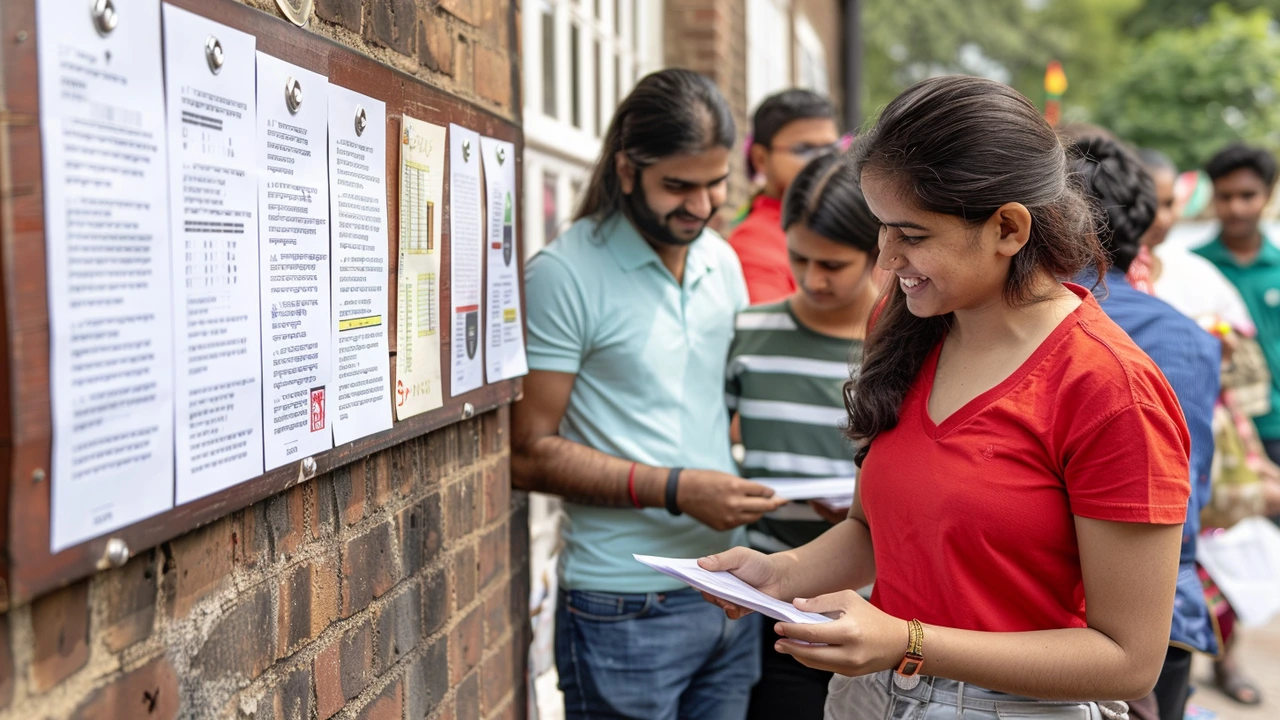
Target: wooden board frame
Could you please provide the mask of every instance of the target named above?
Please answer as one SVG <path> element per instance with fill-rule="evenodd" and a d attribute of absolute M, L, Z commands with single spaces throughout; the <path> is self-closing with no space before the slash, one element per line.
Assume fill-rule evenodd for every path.
<path fill-rule="evenodd" d="M 49 378 L 50 367 L 41 146 L 39 129 L 35 16 L 35 0 L 5 0 L 0 5 L 0 405 L 0 531 L 0 612 L 109 566 L 104 556 L 109 539 L 118 538 L 135 554 L 308 480 L 302 474 L 300 460 L 225 490 L 56 553 L 50 551 L 52 429 Z M 390 278 L 388 283 L 389 327 L 396 328 L 399 203 L 399 132 L 403 114 L 439 125 L 455 123 L 516 145 L 516 198 L 523 198 L 523 133 L 520 125 L 321 36 L 233 0 L 168 0 L 172 4 L 257 36 L 257 49 L 327 76 L 330 82 L 387 102 L 387 176 Z M 444 407 L 394 424 L 392 429 L 315 455 L 316 476 L 465 418 L 467 404 L 478 414 L 514 401 L 522 392 L 521 378 L 488 385 L 459 397 L 450 398 L 451 323 L 442 320 L 441 354 Z M 440 308 L 450 308 L 449 191 L 447 169 L 443 203 Z M 395 332 L 389 335 L 391 377 L 394 385 Z M 518 202 L 517 228 L 524 212 L 523 203 Z M 521 275 L 524 256 L 518 252 Z"/>

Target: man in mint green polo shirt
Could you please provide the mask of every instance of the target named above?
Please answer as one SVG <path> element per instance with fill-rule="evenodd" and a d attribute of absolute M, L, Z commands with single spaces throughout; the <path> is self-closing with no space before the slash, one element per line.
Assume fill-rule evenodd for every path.
<path fill-rule="evenodd" d="M 1257 328 L 1257 339 L 1262 348 L 1272 375 L 1271 412 L 1255 419 L 1257 430 L 1272 461 L 1280 464 L 1280 248 L 1263 234 L 1260 223 L 1263 210 L 1270 200 L 1277 176 L 1277 161 L 1269 151 L 1243 145 L 1232 145 L 1222 150 L 1211 159 L 1205 168 L 1214 186 L 1214 205 L 1222 226 L 1221 234 L 1211 242 L 1193 251 L 1214 263 L 1240 292 Z"/>
<path fill-rule="evenodd" d="M 782 504 L 767 487 L 736 477 L 723 394 L 726 361 L 736 313 L 748 304 L 741 268 L 731 247 L 705 226 L 724 199 L 735 126 L 728 106 L 712 82 L 690 71 L 670 69 L 646 76 L 620 105 L 608 131 L 576 223 L 528 263 L 526 281 L 529 375 L 512 417 L 512 478 L 518 488 L 563 496 L 567 513 L 556 622 L 556 659 L 567 719 L 598 718 L 742 720 L 759 671 L 759 619 L 730 620 L 692 589 L 633 560 L 632 553 L 689 558 L 708 555 L 745 542 L 743 527 Z"/>

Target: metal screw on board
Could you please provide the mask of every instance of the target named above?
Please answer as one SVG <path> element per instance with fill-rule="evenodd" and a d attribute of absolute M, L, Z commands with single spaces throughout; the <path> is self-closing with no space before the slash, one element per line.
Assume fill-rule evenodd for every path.
<path fill-rule="evenodd" d="M 111 33 L 118 26 L 118 17 L 113 0 L 94 0 L 92 11 L 95 26 L 100 35 L 105 36 Z"/>
<path fill-rule="evenodd" d="M 112 538 L 108 540 L 104 554 L 104 558 L 111 567 L 121 567 L 130 559 L 130 551 L 126 543 L 122 539 L 116 538 Z"/>
<path fill-rule="evenodd" d="M 315 475 L 317 470 L 317 463 L 313 457 L 307 457 L 302 460 L 301 465 L 302 474 L 305 479 L 309 479 Z"/>
<path fill-rule="evenodd" d="M 28 39 L 28 35 L 27 31 L 23 30 L 17 32 L 16 37 L 16 41 L 19 43 L 24 43 Z"/>
<path fill-rule="evenodd" d="M 473 404 L 469 402 L 464 403 L 462 414 L 462 419 L 466 420 L 472 418 L 475 413 L 475 408 Z"/>
<path fill-rule="evenodd" d="M 40 468 L 38 468 L 32 471 L 32 479 L 33 483 L 41 483 L 46 479 L 46 474 L 44 470 Z"/>
<path fill-rule="evenodd" d="M 220 72 L 224 63 L 224 53 L 223 48 L 219 40 L 214 36 L 210 35 L 206 41 L 205 50 L 207 63 L 212 73 L 216 75 Z"/>
<path fill-rule="evenodd" d="M 298 80 L 291 76 L 286 78 L 285 95 L 286 102 L 289 110 L 292 114 L 296 114 L 303 100 L 303 92 L 300 84 Z"/>
<path fill-rule="evenodd" d="M 355 116 L 354 120 L 355 124 L 355 131 L 358 137 L 362 135 L 367 126 L 367 114 L 365 110 L 362 106 L 357 106 L 355 112 Z"/>

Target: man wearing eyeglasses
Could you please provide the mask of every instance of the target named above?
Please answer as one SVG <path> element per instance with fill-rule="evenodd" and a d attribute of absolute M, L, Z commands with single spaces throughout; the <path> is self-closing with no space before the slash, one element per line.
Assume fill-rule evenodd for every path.
<path fill-rule="evenodd" d="M 766 98 L 757 109 L 753 118 L 753 134 L 748 143 L 747 173 L 753 179 L 763 179 L 763 187 L 753 199 L 747 215 L 727 239 L 741 262 L 751 304 L 771 303 L 789 297 L 797 288 L 788 263 L 786 237 L 781 227 L 781 201 L 792 180 L 809 161 L 821 155 L 838 151 L 840 140 L 833 105 L 825 98 L 808 90 L 790 89 Z"/>

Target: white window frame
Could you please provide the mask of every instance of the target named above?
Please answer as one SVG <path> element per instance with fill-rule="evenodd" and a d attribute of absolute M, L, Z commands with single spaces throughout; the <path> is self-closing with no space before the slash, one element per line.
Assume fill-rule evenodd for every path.
<path fill-rule="evenodd" d="M 593 163 L 599 153 L 600 143 L 619 100 L 641 76 L 661 66 L 661 3 L 654 0 L 617 0 L 624 25 L 622 33 L 615 33 L 614 0 L 600 0 L 600 17 L 594 17 L 594 0 L 528 0 L 524 23 L 524 128 L 528 145 L 586 164 Z M 543 113 L 542 18 L 545 7 L 552 10 L 556 47 L 555 51 L 556 117 Z M 572 124 L 572 67 L 570 31 L 576 24 L 580 33 L 578 56 L 581 128 Z M 600 42 L 601 56 L 600 90 L 604 100 L 600 107 L 600 125 L 596 126 L 595 68 L 593 52 L 596 42 Z M 622 60 L 622 88 L 615 88 L 613 66 L 615 56 Z M 634 15 L 639 21 L 633 47 L 630 18 Z"/>
<path fill-rule="evenodd" d="M 792 57 L 791 0 L 747 0 L 745 5 L 747 32 L 747 113 L 753 113 L 763 98 L 789 87 L 793 84 Z M 768 48 L 776 49 L 779 37 L 784 37 L 789 45 L 780 52 L 766 52 Z"/>
<path fill-rule="evenodd" d="M 640 77 L 662 67 L 662 2 L 658 0 L 618 0 L 617 5 L 623 25 L 620 33 L 616 31 L 619 18 L 614 18 L 615 0 L 600 0 L 600 17 L 595 17 L 595 0 L 526 0 L 523 24 L 524 127 L 525 137 L 524 170 L 525 201 L 523 247 L 527 258 L 551 241 L 544 229 L 543 186 L 545 173 L 555 173 L 558 228 L 565 229 L 580 199 L 574 191 L 575 182 L 585 188 L 592 166 L 600 152 L 601 142 L 619 101 Z M 555 117 L 543 113 L 542 21 L 545 8 L 551 10 L 556 41 L 555 56 Z M 570 29 L 575 23 L 581 32 L 578 56 L 581 128 L 572 124 L 572 77 Z M 593 49 L 598 40 L 601 48 L 600 93 L 605 101 L 600 105 L 600 124 L 595 123 L 595 67 Z M 614 56 L 622 59 L 621 88 L 614 87 Z M 633 30 L 631 17 L 639 20 Z"/>

